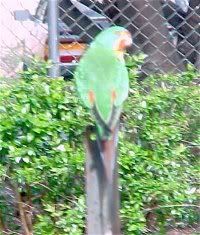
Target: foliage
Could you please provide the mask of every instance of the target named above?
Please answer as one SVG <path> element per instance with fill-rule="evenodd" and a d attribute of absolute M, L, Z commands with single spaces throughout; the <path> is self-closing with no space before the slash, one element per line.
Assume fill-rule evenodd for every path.
<path fill-rule="evenodd" d="M 16 189 L 31 199 L 36 215 L 35 230 L 35 234 L 66 234 L 66 230 L 73 227 L 74 235 L 83 227 L 83 217 L 84 213 L 78 213 L 78 210 L 84 208 L 82 202 L 84 185 L 83 178 L 83 167 L 84 155 L 81 143 L 81 135 L 87 122 L 86 113 L 78 103 L 75 93 L 74 87 L 70 82 L 66 83 L 62 78 L 54 79 L 39 76 L 45 69 L 43 66 L 38 73 L 35 69 L 30 69 L 23 74 L 23 78 L 18 84 L 3 90 L 0 95 L 0 145 L 1 165 L 0 172 L 2 177 L 6 178 L 5 171 L 9 177 L 6 181 L 9 181 L 9 186 L 11 191 L 15 191 Z M 12 228 L 13 221 L 9 222 L 8 227 Z M 3 197 L 5 203 L 9 207 L 9 202 Z M 48 224 L 53 222 L 52 229 L 50 233 L 51 228 Z M 73 219 L 69 214 L 73 213 Z M 27 199 L 23 199 L 28 203 Z M 53 207 L 56 211 L 52 211 Z"/>
<path fill-rule="evenodd" d="M 125 230 L 134 234 L 140 234 L 141 230 L 148 233 L 152 226 L 146 226 L 148 223 L 161 226 L 174 225 L 179 221 L 179 225 L 183 227 L 198 219 L 198 214 L 196 208 L 189 205 L 197 203 L 199 180 L 199 164 L 200 122 L 200 91 L 198 86 L 194 82 L 194 78 L 198 78 L 199 74 L 190 67 L 188 71 L 180 75 L 164 75 L 151 77 L 141 84 L 137 84 L 133 79 L 129 99 L 126 105 L 123 117 L 123 133 L 120 144 L 120 156 L 122 195 L 122 212 Z M 153 222 L 157 219 L 157 223 Z"/>
<path fill-rule="evenodd" d="M 18 202 L 16 210 L 12 196 L 29 206 L 27 210 L 33 214 L 33 229 L 35 235 L 66 234 L 84 234 L 85 226 L 84 171 L 84 151 L 82 145 L 82 134 L 86 125 L 91 122 L 90 117 L 79 103 L 73 81 L 65 82 L 62 78 L 54 79 L 45 77 L 46 64 L 24 72 L 20 81 L 12 86 L 2 88 L 0 95 L 0 178 L 2 187 L 0 193 L 0 222 L 2 229 L 7 226 L 10 230 L 21 232 L 21 227 L 9 213 L 19 218 L 20 207 Z M 194 223 L 199 219 L 196 210 L 192 205 L 197 204 L 198 196 L 198 174 L 199 164 L 198 159 L 200 139 L 199 135 L 200 105 L 199 87 L 192 82 L 200 75 L 191 68 L 183 75 L 154 76 L 139 84 L 136 78 L 135 66 L 141 62 L 141 57 L 135 59 L 129 58 L 130 77 L 131 83 L 130 95 L 122 116 L 119 149 L 119 156 L 121 187 L 120 185 L 122 204 L 121 215 L 124 234 L 136 234 L 149 233 L 155 227 L 160 231 L 164 230 L 169 224 L 183 226 Z M 25 212 L 23 215 L 27 221 L 28 217 Z"/>

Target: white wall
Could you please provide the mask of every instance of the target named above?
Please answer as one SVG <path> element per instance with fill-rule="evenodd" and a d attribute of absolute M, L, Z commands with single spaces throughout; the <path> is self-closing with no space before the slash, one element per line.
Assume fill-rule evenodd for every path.
<path fill-rule="evenodd" d="M 0 0 L 0 45 L 1 49 L 0 58 L 0 76 L 15 76 L 17 71 L 21 69 L 22 65 L 22 61 L 25 56 L 33 54 L 36 54 L 43 57 L 44 44 L 47 37 L 47 29 L 46 25 L 37 23 L 30 21 L 26 21 L 20 22 L 15 20 L 13 13 L 16 10 L 23 10 L 28 9 L 34 15 L 38 4 L 39 0 Z"/>

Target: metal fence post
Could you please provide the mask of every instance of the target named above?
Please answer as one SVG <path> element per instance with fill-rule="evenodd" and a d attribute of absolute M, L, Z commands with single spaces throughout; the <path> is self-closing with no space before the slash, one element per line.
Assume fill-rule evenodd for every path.
<path fill-rule="evenodd" d="M 49 57 L 50 61 L 51 59 L 52 65 L 49 70 L 49 76 L 54 78 L 59 76 L 60 75 L 59 66 L 59 59 L 58 40 L 59 40 L 58 35 L 58 16 L 59 18 L 58 9 L 58 0 L 48 0 L 48 39 Z"/>

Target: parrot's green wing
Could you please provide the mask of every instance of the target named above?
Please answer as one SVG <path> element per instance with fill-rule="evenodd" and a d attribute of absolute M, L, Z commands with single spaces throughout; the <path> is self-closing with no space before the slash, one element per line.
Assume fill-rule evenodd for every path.
<path fill-rule="evenodd" d="M 95 103 L 103 119 L 108 121 L 111 114 L 113 102 L 116 107 L 117 107 L 122 105 L 123 101 L 127 98 L 129 86 L 128 73 L 126 68 L 124 62 L 119 60 L 115 54 L 110 50 L 100 47 L 95 47 L 89 49 L 81 60 L 75 72 L 75 77 L 78 91 L 83 102 L 88 108 L 92 108 L 93 104 L 90 98 L 91 91 L 94 95 Z"/>
<path fill-rule="evenodd" d="M 106 125 L 110 126 L 112 123 L 112 119 L 118 119 L 120 112 L 122 104 L 127 97 L 128 93 L 129 86 L 128 73 L 124 61 L 119 59 L 113 50 L 110 50 L 103 47 L 93 44 L 88 50 L 82 58 L 75 72 L 75 77 L 78 91 L 81 99 L 87 108 L 94 109 L 95 106 L 96 112 L 95 116 L 97 120 L 101 119 Z"/>

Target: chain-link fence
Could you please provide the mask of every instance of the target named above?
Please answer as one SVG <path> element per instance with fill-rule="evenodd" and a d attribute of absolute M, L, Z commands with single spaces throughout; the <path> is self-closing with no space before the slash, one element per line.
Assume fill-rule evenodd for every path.
<path fill-rule="evenodd" d="M 200 67 L 200 5 L 199 0 L 126 0 L 101 1 L 85 0 L 79 1 L 75 0 L 59 0 L 59 19 L 58 23 L 59 33 L 59 58 L 61 70 L 61 74 L 67 76 L 73 73 L 79 59 L 96 34 L 104 28 L 117 24 L 126 27 L 132 34 L 134 43 L 129 52 L 133 54 L 141 52 L 145 53 L 147 56 L 141 70 L 141 79 L 154 72 L 166 72 L 183 71 L 188 63 L 192 63 L 198 70 Z M 1 26 L 2 30 L 1 41 L 1 75 L 11 76 L 15 75 L 17 71 L 27 66 L 30 56 L 35 55 L 47 59 L 48 57 L 48 39 L 47 21 L 48 9 L 47 11 L 48 0 L 25 1 L 21 0 L 7 1 L 1 0 Z M 22 10 L 30 10 L 31 16 L 28 11 L 22 12 Z"/>

